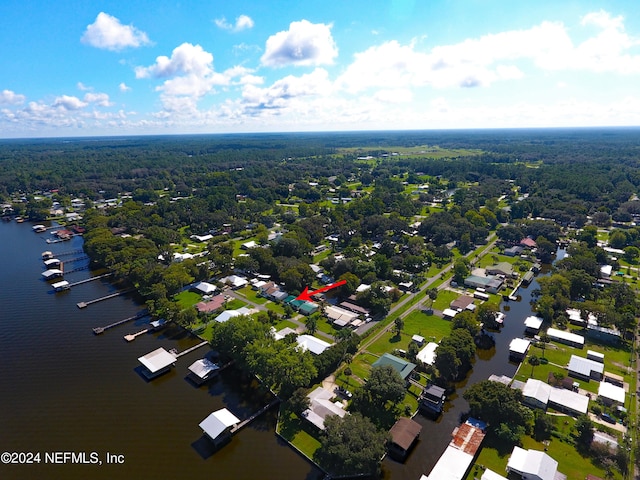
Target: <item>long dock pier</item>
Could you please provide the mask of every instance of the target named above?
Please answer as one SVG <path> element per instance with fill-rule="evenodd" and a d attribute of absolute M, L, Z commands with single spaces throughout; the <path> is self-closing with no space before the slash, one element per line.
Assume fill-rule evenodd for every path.
<path fill-rule="evenodd" d="M 117 297 L 134 291 L 136 290 L 132 288 L 118 292 L 102 297 L 92 300 L 84 302 L 78 302 L 77 307 L 81 309 L 85 308 L 90 305 L 96 303 L 109 299 Z"/>
<path fill-rule="evenodd" d="M 144 310 L 135 315 L 113 323 L 102 327 L 97 327 L 93 328 L 93 332 L 97 335 L 102 333 L 106 330 L 126 323 L 132 321 L 136 320 L 149 315 L 149 312 L 146 310 Z"/>
<path fill-rule="evenodd" d="M 175 354 L 176 359 L 180 357 L 198 349 L 206 345 L 210 345 L 208 341 L 204 341 L 182 352 L 178 353 Z"/>
<path fill-rule="evenodd" d="M 136 313 L 133 317 L 129 317 L 119 321 L 111 323 L 102 327 L 95 327 L 92 332 L 99 335 L 105 331 L 111 328 L 119 326 L 117 325 L 122 325 L 128 322 L 133 322 L 134 320 L 138 320 L 143 317 L 146 317 L 150 313 L 146 310 L 141 311 L 143 312 Z"/>
<path fill-rule="evenodd" d="M 69 288 L 76 286 L 93 281 L 108 277 L 113 275 L 113 272 L 109 272 L 98 276 L 92 277 L 72 283 L 69 284 Z M 69 272 L 64 272 L 67 273 Z"/>
<path fill-rule="evenodd" d="M 229 433 L 233 435 L 246 426 L 261 415 L 282 401 L 277 398 L 258 411 L 253 414 L 248 418 L 239 423 L 232 427 Z"/>

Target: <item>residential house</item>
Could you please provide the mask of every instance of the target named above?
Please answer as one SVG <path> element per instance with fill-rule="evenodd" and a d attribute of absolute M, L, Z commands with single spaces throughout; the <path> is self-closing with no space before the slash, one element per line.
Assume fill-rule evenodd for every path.
<path fill-rule="evenodd" d="M 507 466 L 507 472 L 520 475 L 523 480 L 557 480 L 556 474 L 557 472 L 558 462 L 544 452 L 535 450 L 526 450 L 519 447 L 515 446 L 509 459 Z"/>

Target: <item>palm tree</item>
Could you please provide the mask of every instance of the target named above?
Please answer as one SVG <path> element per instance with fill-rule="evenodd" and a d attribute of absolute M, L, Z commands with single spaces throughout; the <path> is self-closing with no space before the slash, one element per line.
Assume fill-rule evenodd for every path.
<path fill-rule="evenodd" d="M 313 335 L 317 330 L 317 318 L 315 315 L 311 315 L 306 318 L 305 322 L 305 326 L 307 331 L 310 335 Z"/>
<path fill-rule="evenodd" d="M 533 377 L 534 367 L 540 364 L 540 360 L 537 356 L 533 355 L 529 357 L 528 358 L 528 363 L 532 366 L 531 377 Z"/>

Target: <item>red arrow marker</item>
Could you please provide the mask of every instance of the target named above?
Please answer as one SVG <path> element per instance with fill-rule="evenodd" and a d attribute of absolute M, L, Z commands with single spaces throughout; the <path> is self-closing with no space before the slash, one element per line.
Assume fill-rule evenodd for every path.
<path fill-rule="evenodd" d="M 311 296 L 343 285 L 346 284 L 346 280 L 342 280 L 329 285 L 328 285 L 317 290 L 311 291 L 308 290 L 307 286 L 300 295 L 295 300 L 300 300 L 312 302 Z"/>

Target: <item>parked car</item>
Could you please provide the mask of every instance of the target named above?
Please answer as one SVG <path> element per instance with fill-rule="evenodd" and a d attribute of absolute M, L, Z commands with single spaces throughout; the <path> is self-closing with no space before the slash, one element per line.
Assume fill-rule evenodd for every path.
<path fill-rule="evenodd" d="M 603 413 L 600 418 L 609 423 L 614 424 L 616 423 L 616 420 L 608 414 L 607 413 Z"/>
<path fill-rule="evenodd" d="M 347 399 L 351 399 L 352 397 L 352 393 L 343 387 L 339 387 L 336 387 L 334 391 L 339 395 Z"/>

